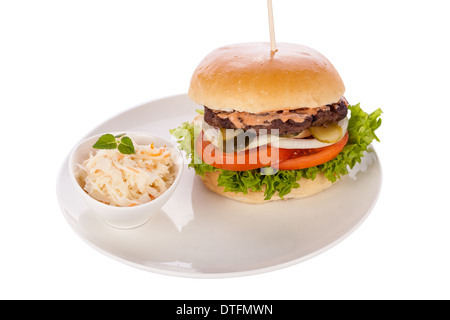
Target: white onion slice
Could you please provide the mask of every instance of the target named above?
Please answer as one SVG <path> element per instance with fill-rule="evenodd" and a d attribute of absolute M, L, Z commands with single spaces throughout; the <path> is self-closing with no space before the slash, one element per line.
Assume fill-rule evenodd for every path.
<path fill-rule="evenodd" d="M 277 148 L 292 149 L 309 149 L 320 148 L 328 146 L 335 143 L 325 143 L 321 142 L 314 138 L 308 138 L 310 139 L 303 138 L 299 139 L 291 138 L 285 138 L 272 135 L 259 135 L 254 139 L 253 139 L 245 149 L 246 150 L 269 144 Z M 205 138 L 218 148 L 220 143 L 218 143 L 221 138 L 220 130 L 207 124 L 204 120 L 202 124 Z M 338 122 L 338 124 L 342 129 L 343 135 L 339 141 L 343 138 L 347 130 L 348 124 L 348 119 L 347 117 Z"/>
<path fill-rule="evenodd" d="M 279 141 L 273 141 L 271 145 L 278 148 L 291 149 L 311 149 L 325 147 L 335 143 L 327 143 L 321 142 L 315 138 L 309 139 L 299 139 L 279 138 Z M 348 119 L 347 117 L 338 122 L 338 124 L 342 129 L 343 135 L 339 141 L 344 137 L 347 130 L 348 124 Z"/>

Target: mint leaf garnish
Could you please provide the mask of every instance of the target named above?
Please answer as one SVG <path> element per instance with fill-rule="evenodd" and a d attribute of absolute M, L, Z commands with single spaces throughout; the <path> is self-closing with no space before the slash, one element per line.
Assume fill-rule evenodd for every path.
<path fill-rule="evenodd" d="M 105 134 L 104 136 L 103 134 L 93 146 L 93 148 L 100 149 L 113 149 L 117 148 L 117 142 L 115 137 L 111 134 Z"/>
<path fill-rule="evenodd" d="M 134 146 L 132 140 L 128 137 L 126 136 L 121 139 L 119 144 L 118 146 L 118 150 L 123 154 L 134 154 L 135 152 Z"/>
<path fill-rule="evenodd" d="M 125 136 L 127 134 L 125 133 L 114 136 L 114 135 L 110 134 L 105 134 L 101 136 L 93 146 L 93 148 L 100 149 L 118 149 L 120 153 L 125 154 L 135 154 L 135 149 L 132 141 L 129 137 Z"/>

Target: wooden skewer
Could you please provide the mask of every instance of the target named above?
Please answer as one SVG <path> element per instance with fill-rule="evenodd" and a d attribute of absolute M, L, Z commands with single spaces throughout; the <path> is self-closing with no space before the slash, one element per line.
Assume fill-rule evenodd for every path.
<path fill-rule="evenodd" d="M 272 0 L 267 0 L 268 11 L 269 25 L 270 38 L 271 50 L 273 53 L 277 51 L 276 46 L 275 36 L 274 29 L 273 9 L 272 6 Z"/>

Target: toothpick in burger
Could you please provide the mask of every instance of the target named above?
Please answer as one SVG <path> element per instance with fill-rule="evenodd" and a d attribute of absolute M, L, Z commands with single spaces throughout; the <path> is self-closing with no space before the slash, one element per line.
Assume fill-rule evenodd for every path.
<path fill-rule="evenodd" d="M 194 120 L 185 122 L 171 132 L 190 159 L 190 165 L 209 190 L 234 200 L 249 203 L 265 203 L 269 201 L 306 198 L 323 191 L 334 184 L 360 161 L 371 142 L 378 139 L 374 131 L 381 125 L 380 108 L 369 114 L 362 110 L 359 104 L 350 105 L 344 96 L 345 86 L 338 72 L 328 59 L 314 49 L 299 44 L 277 43 L 277 52 L 272 52 L 269 43 L 243 43 L 221 47 L 208 54 L 199 64 L 192 75 L 188 96 L 203 108 Z"/>

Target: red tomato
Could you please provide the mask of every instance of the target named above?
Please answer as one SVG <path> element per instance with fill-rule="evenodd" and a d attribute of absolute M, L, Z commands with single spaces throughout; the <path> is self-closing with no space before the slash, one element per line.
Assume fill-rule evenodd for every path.
<path fill-rule="evenodd" d="M 295 150 L 274 148 L 269 146 L 263 146 L 244 151 L 229 153 L 225 153 L 221 151 L 208 141 L 203 139 L 203 134 L 200 134 L 196 142 L 196 151 L 201 157 L 204 162 L 220 169 L 235 171 L 243 171 L 250 170 L 273 165 L 279 162 L 290 158 Z"/>
<path fill-rule="evenodd" d="M 201 157 L 204 162 L 220 169 L 235 171 L 245 171 L 270 166 L 283 170 L 293 170 L 307 168 L 319 165 L 329 161 L 336 157 L 342 151 L 348 140 L 348 132 L 339 142 L 326 147 L 313 149 L 280 149 L 269 146 L 263 146 L 249 150 L 231 153 L 223 153 L 210 142 L 203 139 L 203 134 L 200 134 L 196 142 L 196 151 Z"/>
<path fill-rule="evenodd" d="M 291 170 L 307 168 L 319 165 L 329 161 L 336 157 L 342 150 L 346 144 L 348 140 L 348 131 L 341 140 L 334 144 L 326 147 L 314 149 L 301 149 L 293 150 L 294 152 L 291 158 L 287 160 L 282 161 L 275 166 L 281 170 Z"/>

